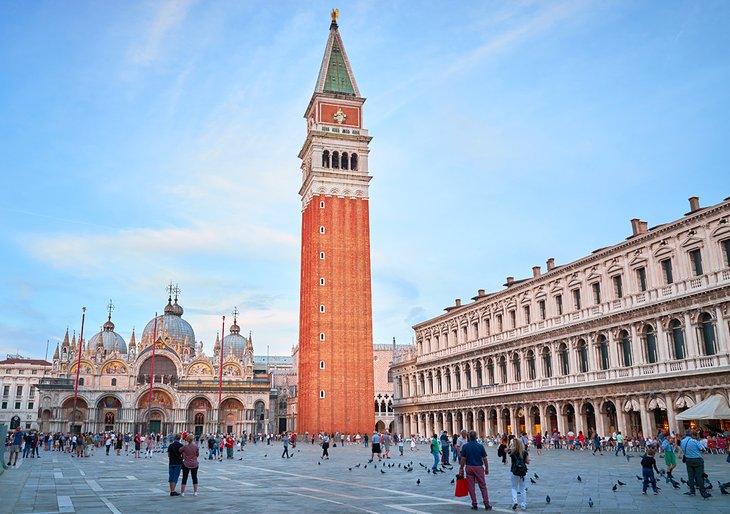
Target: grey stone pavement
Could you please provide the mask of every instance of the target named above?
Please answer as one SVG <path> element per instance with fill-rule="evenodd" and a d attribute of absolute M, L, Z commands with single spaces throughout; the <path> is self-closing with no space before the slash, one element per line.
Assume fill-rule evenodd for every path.
<path fill-rule="evenodd" d="M 415 453 L 406 449 L 403 457 L 393 455 L 384 468 L 377 461 L 365 468 L 370 450 L 361 445 L 332 448 L 330 461 L 319 461 L 320 448 L 309 444 L 298 444 L 291 459 L 281 459 L 282 445 L 249 444 L 231 460 L 201 462 L 199 496 L 170 497 L 167 482 L 167 455 L 158 452 L 149 460 L 104 454 L 103 449 L 86 459 L 71 458 L 68 454 L 41 451 L 41 459 L 28 459 L 0 475 L 0 512 L 26 513 L 31 512 L 131 513 L 152 512 L 163 513 L 212 512 L 423 513 L 471 512 L 469 498 L 454 498 L 451 481 L 457 469 L 435 476 L 427 473 L 418 463 L 429 465 L 432 460 L 424 445 Z M 711 500 L 685 496 L 686 486 L 676 491 L 662 481 L 659 496 L 641 494 L 639 454 L 630 460 L 608 453 L 592 456 L 590 452 L 551 450 L 540 456 L 533 455 L 528 476 L 540 475 L 535 484 L 528 484 L 527 512 L 696 512 L 711 513 L 730 512 L 730 496 L 721 496 L 716 481 L 730 482 L 730 466 L 723 455 L 706 455 L 706 470 L 715 484 Z M 496 512 L 512 512 L 508 466 L 502 465 L 496 457 L 496 447 L 487 448 L 490 461 L 490 472 L 487 481 L 491 502 Z M 675 472 L 676 480 L 687 477 L 681 463 Z M 405 472 L 402 465 L 414 461 L 414 472 Z M 618 479 L 626 483 L 614 493 L 611 488 Z M 588 506 L 589 496 L 594 501 L 593 509 Z M 547 494 L 552 498 L 549 505 L 545 500 Z"/>

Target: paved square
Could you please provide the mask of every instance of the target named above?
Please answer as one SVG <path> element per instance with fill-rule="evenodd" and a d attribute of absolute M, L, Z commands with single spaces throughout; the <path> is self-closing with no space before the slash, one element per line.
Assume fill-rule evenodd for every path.
<path fill-rule="evenodd" d="M 0 475 L 0 512 L 26 513 L 31 512 L 135 513 L 140 512 L 214 512 L 421 513 L 469 512 L 469 499 L 455 499 L 451 482 L 456 470 L 435 477 L 419 464 L 430 465 L 432 460 L 425 445 L 417 452 L 408 451 L 385 462 L 368 464 L 369 450 L 361 445 L 330 448 L 331 461 L 320 461 L 320 447 L 301 443 L 292 451 L 293 459 L 281 459 L 281 443 L 271 446 L 250 444 L 232 460 L 214 461 L 201 460 L 199 496 L 169 497 L 167 482 L 167 455 L 158 452 L 149 460 L 105 454 L 98 449 L 92 458 L 78 459 L 55 452 L 41 452 L 42 459 L 28 459 Z M 716 481 L 730 482 L 730 466 L 723 455 L 706 455 L 706 469 L 715 486 L 710 500 L 685 496 L 686 485 L 677 491 L 660 479 L 661 492 L 658 496 L 641 494 L 639 454 L 630 460 L 608 454 L 592 456 L 590 452 L 551 450 L 540 456 L 533 455 L 528 476 L 538 473 L 536 484 L 528 484 L 528 512 L 704 512 L 711 513 L 730 512 L 730 496 L 721 496 Z M 512 512 L 509 466 L 503 466 L 496 457 L 496 447 L 487 449 L 490 461 L 490 474 L 487 481 L 491 502 L 497 512 Z M 681 463 L 674 474 L 677 480 L 687 475 Z M 613 493 L 612 486 L 619 479 L 626 483 Z M 403 465 L 413 461 L 415 470 L 404 472 Z M 552 498 L 549 506 L 545 500 L 547 494 Z M 587 504 L 590 497 L 594 503 L 593 509 Z"/>

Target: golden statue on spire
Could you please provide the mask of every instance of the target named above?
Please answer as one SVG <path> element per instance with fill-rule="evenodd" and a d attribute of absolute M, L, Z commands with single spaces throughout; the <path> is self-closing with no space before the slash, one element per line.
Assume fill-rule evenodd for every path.
<path fill-rule="evenodd" d="M 339 16 L 339 9 L 335 8 L 333 8 L 331 12 L 331 15 L 332 23 L 337 23 L 337 20 Z"/>

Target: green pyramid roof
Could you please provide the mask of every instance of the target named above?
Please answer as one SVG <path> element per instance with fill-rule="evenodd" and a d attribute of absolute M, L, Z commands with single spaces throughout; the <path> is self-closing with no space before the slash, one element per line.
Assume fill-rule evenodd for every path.
<path fill-rule="evenodd" d="M 359 92 L 350 67 L 341 37 L 340 37 L 336 23 L 332 23 L 330 30 L 330 35 L 328 40 L 318 78 L 316 92 L 328 92 L 355 96 L 359 96 Z"/>

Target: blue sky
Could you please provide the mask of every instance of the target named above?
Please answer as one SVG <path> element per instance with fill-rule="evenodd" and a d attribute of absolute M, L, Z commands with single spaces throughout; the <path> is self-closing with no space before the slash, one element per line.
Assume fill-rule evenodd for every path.
<path fill-rule="evenodd" d="M 3 2 L 0 11 L 0 171 L 3 183 L 0 207 L 0 354 L 16 351 L 39 358 L 62 337 L 66 327 L 79 330 L 81 306 L 87 306 L 88 336 L 102 324 L 110 297 L 117 306 L 112 318 L 125 340 L 164 307 L 166 282 L 179 282 L 186 317 L 209 352 L 222 316 L 238 306 L 242 331 L 253 331 L 256 353 L 286 354 L 297 341 L 298 327 L 300 213 L 298 152 L 305 134 L 304 111 L 311 95 L 328 34 L 330 2 L 179 1 L 173 2 L 48 2 Z M 437 315 L 456 298 L 469 299 L 478 289 L 499 290 L 506 276 L 525 277 L 552 256 L 560 265 L 629 236 L 629 219 L 639 217 L 653 225 L 678 218 L 688 210 L 687 197 L 697 195 L 705 206 L 729 196 L 730 118 L 730 3 L 723 1 L 580 1 L 540 2 L 340 2 L 340 30 L 365 103 L 364 123 L 371 133 L 371 232 L 375 342 L 410 342 L 413 324 Z"/>

